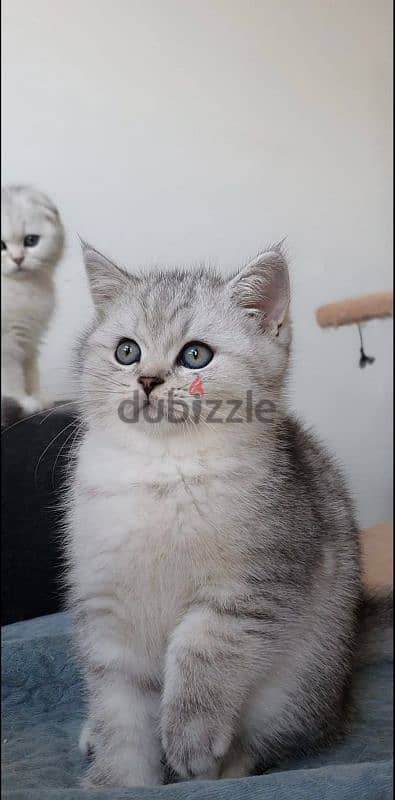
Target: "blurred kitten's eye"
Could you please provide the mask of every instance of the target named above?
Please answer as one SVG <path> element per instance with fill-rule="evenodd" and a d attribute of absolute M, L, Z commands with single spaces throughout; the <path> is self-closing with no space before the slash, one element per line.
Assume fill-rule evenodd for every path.
<path fill-rule="evenodd" d="M 35 234 L 29 234 L 24 237 L 24 246 L 27 247 L 33 247 L 37 245 L 40 239 L 40 236 Z"/>
<path fill-rule="evenodd" d="M 141 357 L 141 351 L 139 345 L 133 340 L 128 339 L 124 339 L 119 342 L 115 352 L 115 357 L 118 362 L 123 365 L 130 365 L 134 363 L 139 362 Z"/>
<path fill-rule="evenodd" d="M 179 363 L 183 366 L 190 369 L 200 369 L 204 367 L 212 360 L 214 353 L 210 347 L 200 342 L 191 342 L 182 349 L 178 357 Z"/>
<path fill-rule="evenodd" d="M 1 249 L 2 251 L 7 249 L 5 242 L 2 239 L 1 241 Z"/>

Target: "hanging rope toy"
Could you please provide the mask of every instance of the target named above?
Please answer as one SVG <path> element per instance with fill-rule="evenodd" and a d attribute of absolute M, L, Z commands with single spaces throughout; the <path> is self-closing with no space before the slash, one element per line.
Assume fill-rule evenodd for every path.
<path fill-rule="evenodd" d="M 322 306 L 316 310 L 316 319 L 321 328 L 336 327 L 357 323 L 360 341 L 360 350 L 359 367 L 364 369 L 367 364 L 374 364 L 375 358 L 366 354 L 364 348 L 361 324 L 373 319 L 381 319 L 393 316 L 393 291 L 387 291 L 339 301 Z"/>
<path fill-rule="evenodd" d="M 364 369 L 367 364 L 373 364 L 375 361 L 375 357 L 369 356 L 365 353 L 364 348 L 362 333 L 361 325 L 358 323 L 357 327 L 359 332 L 360 342 L 360 352 L 359 367 Z"/>

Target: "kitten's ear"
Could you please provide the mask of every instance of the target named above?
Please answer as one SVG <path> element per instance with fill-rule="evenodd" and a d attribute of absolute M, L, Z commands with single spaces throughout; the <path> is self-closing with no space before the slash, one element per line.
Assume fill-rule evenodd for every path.
<path fill-rule="evenodd" d="M 244 267 L 231 281 L 230 285 L 233 297 L 239 305 L 250 311 L 251 315 L 259 319 L 262 330 L 277 335 L 286 317 L 290 299 L 290 288 L 287 262 L 280 243 L 269 250 L 261 253 Z"/>
<path fill-rule="evenodd" d="M 81 239 L 80 240 L 84 261 L 89 282 L 92 298 L 96 308 L 100 312 L 113 301 L 116 296 L 126 288 L 132 278 L 126 272 L 117 266 L 89 244 Z"/>

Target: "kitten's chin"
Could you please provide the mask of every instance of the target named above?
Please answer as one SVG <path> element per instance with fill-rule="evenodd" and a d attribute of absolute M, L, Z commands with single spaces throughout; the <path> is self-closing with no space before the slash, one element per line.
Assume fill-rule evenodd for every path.
<path fill-rule="evenodd" d="M 3 277 L 8 277 L 10 276 L 15 277 L 21 274 L 23 269 L 19 267 L 15 265 L 15 266 L 6 267 L 2 267 L 1 273 Z"/>
<path fill-rule="evenodd" d="M 29 277 L 38 273 L 43 274 L 51 270 L 49 264 L 25 264 L 25 262 L 22 266 L 12 265 L 6 267 L 2 267 L 1 275 L 5 277 L 10 277 L 18 279 L 23 280 Z"/>
<path fill-rule="evenodd" d="M 144 402 L 138 410 L 124 402 L 118 409 L 118 423 L 117 427 L 118 435 L 121 430 L 121 435 L 127 437 L 127 428 L 150 437 L 171 436 L 185 435 L 186 432 L 191 432 L 200 427 L 199 422 L 187 418 L 181 414 L 177 416 L 173 410 L 169 410 L 162 406 L 159 406 L 149 402 Z"/>

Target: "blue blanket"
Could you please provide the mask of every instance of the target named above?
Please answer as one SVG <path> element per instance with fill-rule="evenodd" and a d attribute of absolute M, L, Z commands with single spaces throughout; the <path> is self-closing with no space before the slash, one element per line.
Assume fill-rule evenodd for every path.
<path fill-rule="evenodd" d="M 3 767 L 3 797 L 15 800 L 152 800 L 181 800 L 203 798 L 216 800 L 329 800 L 390 800 L 392 793 L 392 663 L 384 660 L 357 673 L 355 684 L 357 708 L 352 731 L 342 744 L 316 757 L 302 760 L 282 770 L 247 779 L 183 783 L 152 789 L 121 789 L 89 790 L 81 788 L 80 780 L 84 767 L 78 752 L 77 743 L 83 712 L 78 671 L 72 657 L 70 638 L 70 623 L 66 613 L 9 625 L 3 629 L 3 720 L 2 743 Z"/>

